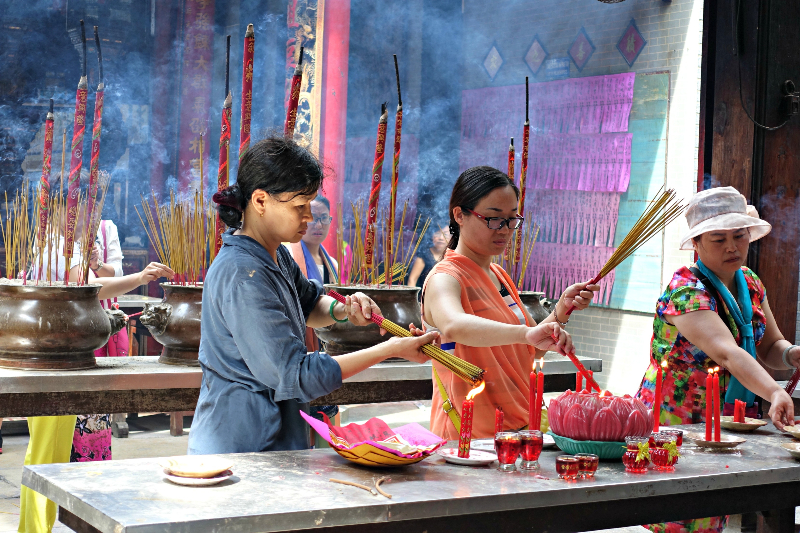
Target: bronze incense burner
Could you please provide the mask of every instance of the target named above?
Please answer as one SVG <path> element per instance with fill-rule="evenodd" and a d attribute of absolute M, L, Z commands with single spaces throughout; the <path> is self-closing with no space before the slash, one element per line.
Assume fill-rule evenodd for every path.
<path fill-rule="evenodd" d="M 154 339 L 163 346 L 162 352 L 159 358 L 159 363 L 192 366 L 199 366 L 198 355 L 200 340 L 200 331 L 203 287 L 201 282 L 196 285 L 182 285 L 170 283 L 163 283 L 164 297 L 161 303 L 155 304 L 146 304 L 139 321 L 147 327 Z"/>
<path fill-rule="evenodd" d="M 519 294 L 520 300 L 534 320 L 538 323 L 540 323 L 549 316 L 553 309 L 553 302 L 546 298 L 545 293 L 529 291 L 520 291 Z"/>
<path fill-rule="evenodd" d="M 325 285 L 325 289 L 333 289 L 346 297 L 360 291 L 375 301 L 381 310 L 381 314 L 386 318 L 405 328 L 412 323 L 421 328 L 421 310 L 417 297 L 419 287 L 402 286 L 398 285 L 389 287 L 382 286 L 378 287 Z M 374 346 L 391 338 L 389 334 L 381 336 L 378 325 L 374 324 L 362 327 L 348 323 L 335 323 L 328 327 L 315 329 L 317 335 L 324 345 L 324 351 L 334 356 L 349 353 Z"/>
<path fill-rule="evenodd" d="M 0 366 L 6 368 L 40 370 L 75 370 L 91 368 L 96 365 L 94 351 L 104 346 L 111 335 L 119 331 L 125 324 L 124 315 L 121 311 L 103 310 L 97 297 L 102 286 L 95 284 L 66 286 L 62 283 L 50 285 L 45 282 L 28 281 L 24 286 L 20 280 L 1 280 L 0 285 Z"/>

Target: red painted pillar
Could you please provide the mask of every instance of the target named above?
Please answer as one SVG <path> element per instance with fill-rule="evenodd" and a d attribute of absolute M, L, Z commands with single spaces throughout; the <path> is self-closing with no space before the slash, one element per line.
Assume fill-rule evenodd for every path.
<path fill-rule="evenodd" d="M 323 55 L 320 156 L 321 160 L 330 170 L 325 180 L 322 193 L 331 201 L 331 216 L 336 220 L 338 205 L 342 200 L 342 194 L 345 178 L 345 160 L 348 70 L 350 19 L 350 0 L 326 0 L 324 10 Z M 336 252 L 336 227 L 334 222 L 323 246 L 332 254 Z"/>

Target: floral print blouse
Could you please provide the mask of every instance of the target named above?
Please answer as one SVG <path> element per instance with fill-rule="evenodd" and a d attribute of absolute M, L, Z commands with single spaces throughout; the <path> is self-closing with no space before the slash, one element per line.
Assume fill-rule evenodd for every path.
<path fill-rule="evenodd" d="M 673 425 L 693 423 L 692 414 L 694 400 L 698 399 L 694 423 L 704 421 L 705 405 L 705 381 L 708 370 L 719 365 L 680 334 L 675 326 L 668 323 L 664 318 L 702 310 L 716 311 L 718 304 L 688 267 L 681 267 L 674 275 L 668 286 L 658 301 L 653 324 L 653 335 L 651 343 L 651 362 L 645 374 L 637 395 L 648 407 L 652 407 L 657 367 L 667 360 L 667 367 L 663 374 L 661 425 Z M 766 297 L 766 291 L 759 277 L 747 267 L 742 267 L 748 287 L 753 308 L 753 326 L 756 345 L 760 344 L 766 329 L 766 319 L 761 305 Z M 732 318 L 728 312 L 729 328 L 734 334 L 738 344 L 741 340 L 741 336 Z M 727 381 L 722 374 L 721 394 L 724 398 Z"/>

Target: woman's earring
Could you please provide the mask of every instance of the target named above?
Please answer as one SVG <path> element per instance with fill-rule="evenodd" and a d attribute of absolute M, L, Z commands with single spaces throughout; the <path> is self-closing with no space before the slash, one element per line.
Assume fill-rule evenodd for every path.
<path fill-rule="evenodd" d="M 261 212 L 260 215 L 262 218 L 264 216 L 264 212 Z"/>

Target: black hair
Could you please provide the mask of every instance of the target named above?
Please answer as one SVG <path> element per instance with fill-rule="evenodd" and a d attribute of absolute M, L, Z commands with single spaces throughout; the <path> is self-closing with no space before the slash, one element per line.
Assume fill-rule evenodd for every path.
<path fill-rule="evenodd" d="M 324 205 L 328 210 L 330 213 L 330 202 L 327 198 L 323 196 L 318 194 L 313 201 L 318 202 Z"/>
<path fill-rule="evenodd" d="M 478 203 L 495 189 L 511 186 L 519 199 L 520 191 L 509 176 L 501 171 L 488 166 L 480 166 L 467 169 L 459 176 L 453 188 L 449 205 L 449 227 L 451 234 L 451 239 L 448 245 L 448 249 L 455 249 L 459 241 L 460 227 L 455 220 L 453 212 L 455 207 L 460 207 L 464 209 L 474 209 Z"/>
<path fill-rule="evenodd" d="M 323 178 L 322 168 L 316 157 L 292 140 L 278 135 L 274 135 L 252 144 L 243 157 L 240 163 L 235 184 L 215 194 L 214 198 L 221 219 L 228 227 L 241 228 L 243 213 L 255 190 L 262 190 L 273 196 L 285 193 L 294 193 L 293 197 L 315 194 L 322 184 Z"/>

